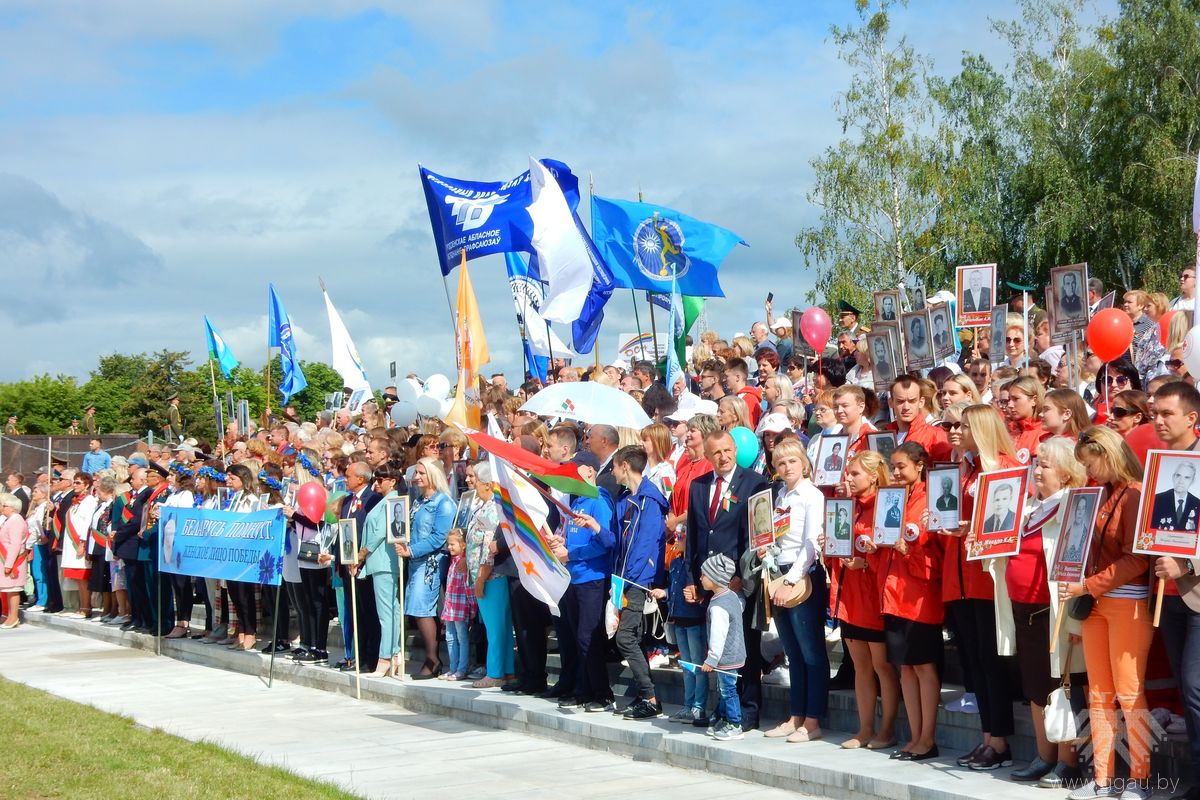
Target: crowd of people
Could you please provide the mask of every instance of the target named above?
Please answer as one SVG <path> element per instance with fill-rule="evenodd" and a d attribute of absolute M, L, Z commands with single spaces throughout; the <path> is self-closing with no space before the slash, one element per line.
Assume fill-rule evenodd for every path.
<path fill-rule="evenodd" d="M 64 589 L 77 593 L 73 617 L 246 651 L 288 653 L 293 661 L 385 677 L 401 674 L 401 570 L 405 616 L 424 656 L 411 679 L 465 681 L 473 688 L 545 697 L 562 708 L 642 720 L 663 716 L 653 670 L 674 661 L 682 669 L 684 704 L 668 718 L 725 741 L 764 726 L 763 737 L 799 744 L 823 738 L 832 688 L 853 688 L 859 727 L 840 747 L 882 751 L 905 762 L 938 758 L 937 729 L 946 641 L 953 641 L 967 692 L 955 707 L 979 714 L 979 744 L 955 760 L 961 769 L 991 771 L 1013 766 L 1014 708 L 1029 703 L 1038 754 L 1008 775 L 1013 781 L 1072 789 L 1071 800 L 1105 797 L 1145 800 L 1153 791 L 1146 677 L 1155 637 L 1161 638 L 1179 693 L 1155 701 L 1184 717 L 1193 777 L 1200 776 L 1200 583 L 1196 559 L 1137 556 L 1132 545 L 1148 450 L 1196 450 L 1200 397 L 1179 352 L 1190 322 L 1172 322 L 1163 342 L 1153 321 L 1169 308 L 1189 310 L 1196 270 L 1186 269 L 1175 304 L 1132 290 L 1123 297 L 1137 335 L 1127 356 L 1103 364 L 1085 348 L 1051 344 L 1045 315 L 1021 292 L 1012 298 L 1004 354 L 989 352 L 988 339 L 962 330 L 956 353 L 927 371 L 901 373 L 881 392 L 858 312 L 843 302 L 835 337 L 814 360 L 794 348 L 789 320 L 772 314 L 729 340 L 705 330 L 690 349 L 683 379 L 668 388 L 654 364 L 554 365 L 552 382 L 597 381 L 623 390 L 639 401 L 653 423 L 639 430 L 534 416 L 521 407 L 542 385 L 529 379 L 513 392 L 500 374 L 481 390 L 489 428 L 528 451 L 575 468 L 599 496 L 560 494 L 549 510 L 546 543 L 571 576 L 557 616 L 522 585 L 502 524 L 491 464 L 460 431 L 429 419 L 402 429 L 388 419 L 394 387 L 356 412 L 325 412 L 307 423 L 286 419 L 241 434 L 233 425 L 220 441 L 141 446 L 129 459 L 95 455 L 81 470 L 58 464 L 32 481 L 10 472 L 0 502 L 1 584 L 9 629 L 26 613 L 64 613 Z M 288 520 L 282 587 L 158 574 L 155 556 L 161 507 L 257 509 L 261 495 Z M 1030 495 L 1012 501 L 1023 522 L 1018 554 L 1003 559 L 971 560 L 972 514 L 982 473 L 1029 465 Z M 1050 579 L 1066 491 L 1087 485 L 1103 490 L 1082 581 L 1063 584 Z M 350 562 L 322 547 L 324 524 L 284 502 L 288 487 L 316 481 L 329 487 L 331 516 L 357 519 L 361 548 Z M 1071 742 L 1052 741 L 1044 720 L 1047 697 L 1067 678 L 1086 689 L 1090 766 Z M 930 469 L 956 467 L 961 525 L 940 531 L 929 524 Z M 886 487 L 907 488 L 900 540 L 876 545 L 875 500 Z M 827 556 L 826 503 L 835 497 L 848 500 L 851 555 Z M 405 494 L 412 499 L 409 543 L 388 545 L 383 499 Z M 774 544 L 752 546 L 746 500 L 770 489 Z M 777 667 L 787 672 L 787 708 L 763 707 L 763 676 Z M 617 703 L 609 663 L 620 658 L 633 676 L 630 694 Z M 758 456 L 745 466 L 734 432 L 745 427 L 759 438 Z M 848 437 L 829 464 L 816 464 L 824 437 Z M 562 661 L 551 686 L 546 649 L 553 628 Z M 779 637 L 786 667 L 763 655 L 763 634 Z M 1167 584 L 1159 627 L 1153 627 L 1153 583 Z M 832 678 L 827 643 L 840 637 L 844 664 Z M 280 608 L 275 640 L 261 623 L 263 609 Z M 834 485 L 817 486 L 816 473 L 833 465 L 842 475 Z M 327 652 L 332 620 L 339 620 L 344 649 Z M 1066 600 L 1087 596 L 1089 612 L 1064 614 Z M 895 449 L 876 450 L 871 434 L 893 432 Z M 666 619 L 665 641 L 651 631 L 652 606 Z M 1127 766 L 1119 771 L 1115 753 L 1123 729 Z M 204 630 L 191 629 L 196 604 L 204 605 Z M 355 613 L 344 597 L 352 580 L 358 589 Z M 1093 307 L 1104 291 L 1094 280 L 1087 289 Z M 1181 800 L 1200 799 L 1196 786 L 1176 793 Z M 910 734 L 899 740 L 901 702 Z"/>

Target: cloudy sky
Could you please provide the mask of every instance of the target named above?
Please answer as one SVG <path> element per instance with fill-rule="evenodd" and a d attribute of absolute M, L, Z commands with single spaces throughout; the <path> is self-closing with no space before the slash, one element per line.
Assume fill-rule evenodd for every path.
<path fill-rule="evenodd" d="M 202 314 L 208 313 L 242 361 L 259 367 L 265 356 L 266 283 L 273 280 L 294 319 L 301 358 L 329 360 L 329 332 L 317 282 L 323 275 L 377 387 L 386 383 L 388 361 L 423 374 L 453 370 L 453 337 L 416 165 L 468 180 L 505 180 L 527 169 L 529 154 L 563 160 L 606 196 L 660 203 L 732 229 L 752 246 L 735 249 L 720 273 L 728 298 L 711 303 L 710 320 L 725 333 L 748 328 L 770 287 L 779 307 L 797 303 L 812 283 L 792 238 L 818 215 L 804 198 L 812 179 L 808 163 L 841 134 L 831 103 L 849 79 L 828 38 L 829 26 L 853 20 L 852 0 L 757 2 L 625 3 L 360 0 L 160 0 L 7 0 L 0 11 L 0 266 L 5 312 L 0 317 L 0 381 L 47 372 L 86 376 L 99 354 L 172 348 L 204 355 Z M 895 25 L 946 74 L 954 71 L 965 48 L 1003 60 L 1005 52 L 988 30 L 988 17 L 1011 18 L 1010 4 L 914 0 L 895 14 Z M 516 376 L 522 359 L 501 255 L 471 262 L 495 367 Z M 612 357 L 618 333 L 634 330 L 630 292 L 621 289 L 610 304 L 601 339 L 602 357 Z"/>

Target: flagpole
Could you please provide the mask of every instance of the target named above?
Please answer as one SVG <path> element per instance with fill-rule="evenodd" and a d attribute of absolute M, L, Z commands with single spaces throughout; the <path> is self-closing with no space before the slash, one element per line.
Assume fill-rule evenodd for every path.
<path fill-rule="evenodd" d="M 652 353 L 653 351 L 652 361 L 657 368 L 658 363 L 657 340 L 657 335 L 654 308 L 654 304 L 651 298 L 651 294 L 647 291 L 647 300 L 649 307 L 650 317 L 652 332 Z"/>
<path fill-rule="evenodd" d="M 598 325 L 596 331 L 595 339 L 593 344 L 594 360 L 594 371 L 593 376 L 597 375 L 600 371 L 601 364 L 600 355 L 600 326 Z M 589 211 L 591 210 L 592 200 L 594 193 L 594 180 L 591 172 L 589 171 L 588 181 L 589 197 Z M 1200 237 L 1198 237 L 1198 252 L 1200 252 Z"/>
<path fill-rule="evenodd" d="M 268 344 L 267 351 L 266 376 L 266 400 L 262 420 L 264 425 L 269 425 L 270 419 L 271 393 L 271 348 Z"/>
<path fill-rule="evenodd" d="M 213 360 L 210 356 L 208 360 L 210 369 L 210 378 L 214 400 L 218 399 L 218 395 L 215 383 L 215 374 L 213 366 Z M 218 432 L 218 436 L 223 435 L 223 432 Z"/>
<path fill-rule="evenodd" d="M 638 304 L 636 298 L 636 294 L 635 290 L 631 288 L 630 290 L 632 299 L 638 336 L 638 341 L 641 342 L 643 336 L 643 332 L 640 323 L 640 318 L 638 312 Z M 642 348 L 642 355 L 645 356 L 644 345 Z"/>

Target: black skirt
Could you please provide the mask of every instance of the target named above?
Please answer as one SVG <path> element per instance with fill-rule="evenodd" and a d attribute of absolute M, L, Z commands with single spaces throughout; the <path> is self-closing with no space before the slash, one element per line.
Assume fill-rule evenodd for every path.
<path fill-rule="evenodd" d="M 855 640 L 859 641 L 883 643 L 885 639 L 884 631 L 871 629 L 857 626 L 844 622 L 839 622 L 839 628 L 841 632 L 843 640 Z"/>
<path fill-rule="evenodd" d="M 101 549 L 89 559 L 90 567 L 88 586 L 90 592 L 108 593 L 112 592 L 110 566 L 104 557 L 104 550 Z"/>
<path fill-rule="evenodd" d="M 1049 605 L 1014 602 L 1012 607 L 1015 630 L 1016 656 L 1020 677 L 1022 693 L 1025 700 L 1042 705 L 1046 703 L 1048 695 L 1060 685 L 1060 680 L 1052 677 L 1049 652 L 1050 622 Z"/>
<path fill-rule="evenodd" d="M 887 654 L 888 661 L 895 666 L 912 666 L 924 664 L 940 664 L 943 657 L 943 637 L 941 624 L 923 623 L 885 614 L 884 619 Z"/>

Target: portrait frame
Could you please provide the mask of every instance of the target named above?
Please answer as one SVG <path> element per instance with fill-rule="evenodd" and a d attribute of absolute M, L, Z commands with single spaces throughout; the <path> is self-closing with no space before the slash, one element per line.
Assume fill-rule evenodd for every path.
<path fill-rule="evenodd" d="M 817 455 L 817 460 L 814 466 L 814 486 L 836 486 L 841 480 L 847 458 L 846 453 L 850 443 L 848 434 L 833 434 L 831 435 L 822 435 Z M 840 459 L 839 466 L 833 467 L 826 467 L 833 457 L 835 448 Z"/>
<path fill-rule="evenodd" d="M 993 306 L 989 326 L 990 347 L 989 360 L 993 366 L 1005 361 L 1005 334 L 1007 330 L 1008 303 Z"/>
<path fill-rule="evenodd" d="M 298 485 L 293 482 L 288 482 L 285 487 L 283 495 L 283 502 L 285 507 L 296 508 L 296 500 L 298 489 Z"/>
<path fill-rule="evenodd" d="M 826 497 L 824 503 L 825 537 L 824 556 L 828 557 L 845 558 L 853 557 L 853 498 L 846 498 Z M 844 537 L 838 537 L 837 518 L 844 511 L 846 524 Z"/>
<path fill-rule="evenodd" d="M 933 465 L 927 473 L 927 507 L 929 514 L 928 531 L 957 531 L 961 524 L 962 497 L 961 499 L 962 483 L 961 471 L 959 464 Z M 939 508 L 938 504 L 940 499 L 948 494 L 954 501 L 954 508 Z M 935 495 L 935 489 L 939 487 L 949 478 L 949 492 L 940 491 Z"/>
<path fill-rule="evenodd" d="M 899 373 L 897 369 L 898 365 L 897 354 L 892 344 L 892 337 L 887 330 L 877 332 L 873 331 L 866 336 L 868 351 L 872 361 L 872 371 L 873 387 L 876 393 L 887 392 Z M 882 348 L 887 357 L 886 364 L 890 369 L 881 369 L 877 357 L 877 348 Z"/>
<path fill-rule="evenodd" d="M 337 521 L 337 537 L 339 561 L 344 565 L 351 565 L 357 563 L 358 543 L 357 519 L 353 518 L 342 518 Z"/>
<path fill-rule="evenodd" d="M 996 263 L 988 264 L 962 265 L 956 268 L 955 294 L 956 300 L 956 327 L 986 327 L 991 321 L 991 310 L 996 300 Z M 971 288 L 973 279 L 976 274 L 983 276 L 979 283 L 979 290 L 987 292 L 986 297 L 981 297 L 979 303 L 967 294 Z M 963 301 L 970 298 L 969 303 Z"/>
<path fill-rule="evenodd" d="M 801 332 L 801 328 L 800 321 L 803 313 L 798 309 L 792 309 L 790 313 L 790 318 L 792 323 L 791 334 L 791 338 L 793 350 L 793 354 L 805 357 L 815 357 L 818 355 L 814 349 L 804 338 Z"/>
<path fill-rule="evenodd" d="M 755 548 L 766 547 L 774 543 L 774 510 L 771 489 L 766 489 L 750 496 L 747 503 L 748 527 L 750 534 L 751 546 Z"/>
<path fill-rule="evenodd" d="M 902 314 L 902 327 L 901 334 L 904 341 L 905 353 L 905 364 L 908 371 L 933 368 L 936 360 L 932 338 L 929 309 L 919 310 Z M 913 323 L 919 321 L 924 328 L 925 336 L 923 343 L 915 344 L 911 331 Z"/>
<path fill-rule="evenodd" d="M 898 289 L 873 292 L 872 298 L 874 313 L 874 319 L 881 322 L 898 322 L 903 312 L 901 293 Z M 891 298 L 893 302 L 893 316 L 890 318 L 886 317 L 884 311 L 884 298 Z"/>
<path fill-rule="evenodd" d="M 218 487 L 216 491 L 218 502 L 218 510 L 226 510 L 232 504 L 235 494 L 233 490 L 227 487 Z"/>
<path fill-rule="evenodd" d="M 1051 575 L 1051 581 L 1077 583 L 1083 580 L 1085 566 L 1089 557 L 1093 531 L 1101 502 L 1102 487 L 1083 487 L 1068 490 L 1061 504 L 1062 522 L 1060 526 Z M 1072 535 L 1074 531 L 1072 524 L 1076 511 L 1084 504 L 1089 510 L 1082 536 Z"/>
<path fill-rule="evenodd" d="M 250 416 L 248 400 L 242 399 L 238 401 L 237 410 L 237 419 L 239 436 L 244 437 L 249 436 L 250 432 Z"/>
<path fill-rule="evenodd" d="M 363 404 L 374 397 L 369 388 L 364 387 L 356 390 L 352 393 L 346 406 L 349 411 L 353 414 L 361 408 Z"/>
<path fill-rule="evenodd" d="M 324 410 L 329 411 L 336 411 L 340 409 L 345 396 L 342 391 L 325 394 L 324 401 Z"/>
<path fill-rule="evenodd" d="M 471 509 L 475 501 L 476 495 L 475 490 L 468 490 L 460 495 L 453 525 L 452 527 L 465 530 L 469 522 L 470 518 Z"/>
<path fill-rule="evenodd" d="M 896 434 L 891 431 L 879 431 L 866 434 L 867 449 L 878 453 L 883 457 L 885 461 L 889 461 L 891 453 L 897 448 Z"/>
<path fill-rule="evenodd" d="M 930 322 L 929 329 L 935 360 L 942 360 L 951 356 L 956 352 L 955 343 L 955 331 L 951 321 L 949 303 L 939 303 L 927 306 Z M 945 324 L 947 333 L 945 343 L 939 344 L 936 340 L 936 322 L 940 318 Z"/>
<path fill-rule="evenodd" d="M 1050 269 L 1050 281 L 1047 288 L 1048 298 L 1047 308 L 1052 342 L 1061 343 L 1068 341 L 1076 331 L 1086 330 L 1089 319 L 1087 296 L 1088 264 L 1084 263 L 1054 267 Z M 1076 289 L 1075 298 L 1078 308 L 1069 310 L 1066 306 L 1071 300 L 1064 293 L 1064 284 L 1069 278 L 1073 281 Z"/>
<path fill-rule="evenodd" d="M 912 300 L 910 304 L 910 310 L 915 311 L 923 310 L 927 305 L 927 299 L 925 287 L 922 284 L 918 283 L 913 286 L 912 295 Z"/>
<path fill-rule="evenodd" d="M 1200 452 L 1152 450 L 1147 453 L 1142 492 L 1136 521 L 1133 554 L 1194 559 L 1200 557 L 1200 497 L 1192 489 L 1200 483 Z M 1183 524 L 1178 526 L 1169 495 L 1174 494 L 1177 471 L 1184 466 L 1192 467 L 1191 479 L 1184 490 Z"/>
<path fill-rule="evenodd" d="M 406 495 L 384 498 L 385 508 L 386 541 L 389 545 L 400 543 L 408 545 L 411 535 L 410 498 Z"/>
<path fill-rule="evenodd" d="M 1023 525 L 1023 512 L 1031 472 L 1026 465 L 1012 468 L 982 473 L 978 479 L 972 525 L 973 538 L 968 549 L 967 560 L 981 560 L 991 558 L 1016 556 L 1020 548 L 1020 536 Z M 985 531 L 988 520 L 999 505 L 993 496 L 1002 487 L 1010 487 L 1015 504 L 1009 512 L 1014 520 L 996 530 Z M 1001 518 L 1006 522 L 1007 515 Z"/>
<path fill-rule="evenodd" d="M 1109 308 L 1114 308 L 1116 296 L 1116 291 L 1111 291 L 1100 299 L 1097 304 L 1095 310 L 1097 311 Z"/>
<path fill-rule="evenodd" d="M 873 522 L 873 540 L 877 547 L 894 547 L 903 535 L 905 526 L 904 518 L 908 496 L 908 486 L 903 486 L 879 487 L 876 497 L 875 512 Z M 896 525 L 888 525 L 886 518 L 889 510 L 894 507 L 899 509 L 899 519 Z M 898 507 L 894 503 L 895 498 L 899 500 Z"/>
<path fill-rule="evenodd" d="M 212 402 L 214 417 L 218 440 L 224 437 L 226 428 L 225 421 L 225 407 L 222 397 L 214 396 Z"/>

